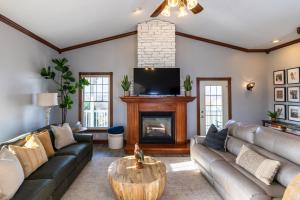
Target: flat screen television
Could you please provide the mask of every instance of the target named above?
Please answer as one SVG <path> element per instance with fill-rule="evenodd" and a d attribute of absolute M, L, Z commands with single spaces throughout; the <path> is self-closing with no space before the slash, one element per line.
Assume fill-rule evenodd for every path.
<path fill-rule="evenodd" d="M 180 69 L 178 68 L 134 68 L 134 91 L 135 95 L 179 95 L 180 93 Z"/>

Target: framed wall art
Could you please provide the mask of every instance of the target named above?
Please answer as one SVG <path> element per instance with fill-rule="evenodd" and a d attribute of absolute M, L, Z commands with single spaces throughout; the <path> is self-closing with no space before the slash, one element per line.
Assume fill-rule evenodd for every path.
<path fill-rule="evenodd" d="M 285 121 L 286 117 L 286 105 L 280 104 L 275 104 L 274 107 L 274 111 L 277 112 L 278 116 L 276 117 L 279 119 L 284 119 Z"/>
<path fill-rule="evenodd" d="M 286 94 L 285 87 L 275 87 L 274 90 L 274 101 L 277 102 L 285 102 L 286 100 Z"/>
<path fill-rule="evenodd" d="M 300 101 L 300 87 L 288 87 L 287 90 L 287 101 L 290 102 L 294 102 L 299 103 Z"/>
<path fill-rule="evenodd" d="M 285 83 L 285 70 L 277 70 L 279 71 L 274 71 L 273 74 L 273 81 L 274 85 L 284 85 Z"/>
<path fill-rule="evenodd" d="M 300 122 L 300 106 L 290 105 L 288 107 L 288 120 L 293 121 Z"/>
<path fill-rule="evenodd" d="M 290 84 L 296 84 L 300 83 L 299 67 L 295 68 L 293 68 L 287 69 L 287 83 Z"/>

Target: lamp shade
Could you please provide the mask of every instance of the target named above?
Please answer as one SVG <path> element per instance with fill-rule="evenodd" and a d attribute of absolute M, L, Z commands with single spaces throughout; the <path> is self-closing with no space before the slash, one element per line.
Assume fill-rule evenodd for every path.
<path fill-rule="evenodd" d="M 37 103 L 39 106 L 48 107 L 58 105 L 58 101 L 57 99 L 58 93 L 41 93 L 37 95 Z"/>

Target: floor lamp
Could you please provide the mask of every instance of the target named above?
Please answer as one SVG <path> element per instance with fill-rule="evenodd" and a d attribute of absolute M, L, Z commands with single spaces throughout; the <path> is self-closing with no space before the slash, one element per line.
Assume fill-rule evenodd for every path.
<path fill-rule="evenodd" d="M 45 113 L 45 124 L 48 125 L 50 124 L 49 119 L 50 119 L 50 115 L 51 107 L 54 106 L 58 105 L 58 101 L 57 99 L 58 93 L 41 93 L 37 95 L 37 104 L 42 107 L 44 107 Z"/>

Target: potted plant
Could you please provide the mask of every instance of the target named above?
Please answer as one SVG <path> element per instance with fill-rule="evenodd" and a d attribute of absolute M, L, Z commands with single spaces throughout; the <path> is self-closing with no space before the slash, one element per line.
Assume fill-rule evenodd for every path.
<path fill-rule="evenodd" d="M 267 116 L 269 116 L 270 117 L 272 122 L 275 122 L 277 120 L 278 114 L 275 110 L 274 112 L 268 111 Z"/>
<path fill-rule="evenodd" d="M 42 77 L 48 80 L 51 80 L 56 84 L 58 93 L 59 93 L 60 102 L 59 106 L 61 109 L 61 115 L 62 124 L 66 122 L 67 115 L 67 111 L 72 108 L 73 103 L 72 95 L 76 93 L 77 89 L 83 89 L 85 85 L 89 85 L 89 81 L 83 78 L 76 81 L 69 67 L 67 58 L 64 58 L 60 59 L 53 59 L 52 62 L 54 65 L 46 68 L 42 68 L 40 74 Z"/>
<path fill-rule="evenodd" d="M 191 79 L 190 75 L 187 75 L 185 81 L 184 82 L 185 96 L 191 96 L 192 85 L 193 81 Z"/>
<path fill-rule="evenodd" d="M 131 81 L 128 80 L 128 75 L 125 75 L 121 83 L 121 87 L 123 88 L 124 92 L 124 96 L 130 96 L 130 92 L 129 90 L 131 85 Z"/>

